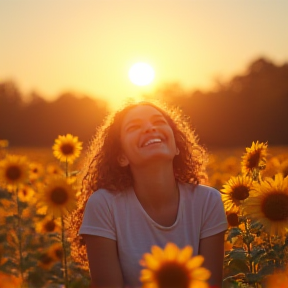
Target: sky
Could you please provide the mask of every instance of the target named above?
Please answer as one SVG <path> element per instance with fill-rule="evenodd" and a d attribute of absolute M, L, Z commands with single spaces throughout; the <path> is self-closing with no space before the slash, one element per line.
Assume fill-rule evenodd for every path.
<path fill-rule="evenodd" d="M 211 89 L 217 80 L 225 81 L 238 74 L 244 73 L 250 63 L 260 57 L 265 57 L 277 64 L 288 62 L 288 0 L 129 0 L 0 0 L 0 81 L 13 80 L 27 97 L 33 90 L 48 100 L 54 99 L 64 92 L 73 92 L 107 100 L 111 103 L 118 103 L 127 97 L 132 97 L 153 91 L 168 84 L 177 83 L 187 90 L 200 89 Z M 155 69 L 155 80 L 151 85 L 141 87 L 135 85 L 128 79 L 128 71 L 132 64 L 139 61 L 148 63 Z"/>

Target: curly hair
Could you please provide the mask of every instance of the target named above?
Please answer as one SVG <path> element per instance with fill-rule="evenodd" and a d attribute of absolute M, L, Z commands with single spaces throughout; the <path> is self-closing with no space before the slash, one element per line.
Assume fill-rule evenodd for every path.
<path fill-rule="evenodd" d="M 107 116 L 102 125 L 97 128 L 94 136 L 88 146 L 85 161 L 81 170 L 82 186 L 81 195 L 78 199 L 77 208 L 69 217 L 69 227 L 71 247 L 71 254 L 75 261 L 80 263 L 84 268 L 88 269 L 88 263 L 85 245 L 81 237 L 77 234 L 81 225 L 86 203 L 91 194 L 102 188 L 112 191 L 121 191 L 133 185 L 133 178 L 129 166 L 123 167 L 119 165 L 117 158 L 121 151 L 120 136 L 120 130 L 123 119 L 131 109 L 140 105 L 148 105 L 158 110 L 165 118 L 172 129 L 174 134 L 176 145 L 180 152 L 173 160 L 173 166 L 175 179 L 180 182 L 197 184 L 205 182 L 206 178 L 205 168 L 207 163 L 207 156 L 206 149 L 198 143 L 198 137 L 191 125 L 188 117 L 183 114 L 179 107 L 168 106 L 164 103 L 154 100 L 138 102 L 132 102 L 131 100 L 122 107 L 122 108 Z"/>

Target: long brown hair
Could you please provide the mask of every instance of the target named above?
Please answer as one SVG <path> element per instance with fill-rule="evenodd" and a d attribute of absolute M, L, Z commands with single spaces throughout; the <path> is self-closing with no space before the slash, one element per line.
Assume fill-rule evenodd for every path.
<path fill-rule="evenodd" d="M 155 100 L 138 102 L 129 102 L 125 104 L 123 108 L 116 111 L 107 116 L 103 124 L 98 127 L 94 136 L 88 147 L 81 175 L 82 181 L 82 186 L 81 195 L 78 200 L 77 208 L 70 216 L 70 227 L 69 227 L 72 255 L 76 261 L 81 263 L 83 267 L 88 269 L 88 264 L 85 246 L 81 237 L 77 235 L 81 224 L 86 203 L 91 194 L 102 188 L 112 191 L 121 191 L 133 185 L 133 178 L 129 166 L 125 167 L 121 167 L 118 162 L 117 158 L 121 151 L 120 136 L 120 130 L 123 119 L 129 110 L 140 105 L 149 105 L 161 112 L 173 130 L 176 144 L 180 152 L 174 159 L 173 163 L 175 179 L 180 182 L 193 183 L 196 185 L 205 181 L 206 177 L 205 168 L 207 161 L 207 157 L 206 150 L 198 142 L 198 138 L 189 120 L 178 107 L 168 106 Z"/>

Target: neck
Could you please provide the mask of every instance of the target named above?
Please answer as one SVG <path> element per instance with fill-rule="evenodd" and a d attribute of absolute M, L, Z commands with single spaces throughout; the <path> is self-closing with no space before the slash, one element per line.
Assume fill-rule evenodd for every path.
<path fill-rule="evenodd" d="M 133 175 L 134 181 L 134 187 L 135 193 L 142 205 L 151 207 L 159 210 L 162 206 L 163 208 L 172 203 L 178 202 L 178 188 L 174 174 L 173 165 L 163 165 L 159 168 L 156 164 L 151 167 L 141 167 L 140 170 L 138 166 L 136 171 L 131 170 Z"/>

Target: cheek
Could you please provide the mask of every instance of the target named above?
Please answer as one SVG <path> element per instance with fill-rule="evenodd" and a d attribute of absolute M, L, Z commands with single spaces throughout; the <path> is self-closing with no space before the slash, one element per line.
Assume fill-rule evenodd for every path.
<path fill-rule="evenodd" d="M 129 155 L 131 152 L 133 145 L 134 145 L 132 141 L 133 141 L 133 136 L 132 138 L 130 134 L 129 135 L 125 135 L 125 136 L 121 138 L 120 142 L 121 146 L 121 149 L 124 154 Z"/>

